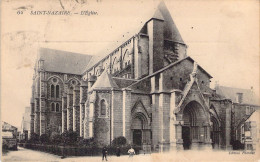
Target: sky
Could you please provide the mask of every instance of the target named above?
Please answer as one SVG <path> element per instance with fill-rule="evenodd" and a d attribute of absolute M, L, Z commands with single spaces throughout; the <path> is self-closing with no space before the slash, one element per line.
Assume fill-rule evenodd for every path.
<path fill-rule="evenodd" d="M 149 0 L 134 0 L 130 1 L 124 0 L 120 1 L 104 0 L 97 2 L 94 0 L 82 0 L 77 2 L 73 0 L 54 0 L 56 1 L 42 0 L 37 1 L 29 0 L 3 0 L 1 4 L 1 119 L 13 125 L 20 127 L 25 107 L 30 106 L 31 88 L 32 82 L 33 70 L 38 47 L 46 47 L 61 50 L 93 55 L 106 55 L 124 40 L 131 36 L 153 11 L 159 1 Z M 214 83 L 218 81 L 220 85 L 236 87 L 248 89 L 253 86 L 255 93 L 259 95 L 259 0 L 222 0 L 218 1 L 212 0 L 186 1 L 176 0 L 168 1 L 164 1 L 169 10 L 176 25 L 184 41 L 188 46 L 187 54 L 190 56 L 210 74 L 213 76 L 211 87 L 214 87 Z M 90 16 L 86 15 L 75 14 L 63 16 L 59 15 L 30 15 L 31 11 L 44 11 L 70 11 L 73 13 L 79 13 L 82 11 L 94 11 L 99 14 Z M 18 14 L 18 11 L 23 11 L 23 14 Z"/>

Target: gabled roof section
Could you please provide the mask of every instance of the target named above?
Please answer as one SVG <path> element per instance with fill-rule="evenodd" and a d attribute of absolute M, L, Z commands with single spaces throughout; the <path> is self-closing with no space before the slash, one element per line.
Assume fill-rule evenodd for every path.
<path fill-rule="evenodd" d="M 88 64 L 92 57 L 91 55 L 87 55 L 83 54 L 75 53 L 64 51 L 57 50 L 45 48 L 40 48 L 38 53 L 38 57 L 37 60 L 44 60 L 44 68 L 46 71 L 64 73 L 75 74 L 80 75 L 84 72 L 85 68 Z"/>
<path fill-rule="evenodd" d="M 145 77 L 141 79 L 137 82 L 133 83 L 132 85 L 128 86 L 128 88 L 132 88 L 130 87 L 132 86 L 139 83 L 144 80 L 160 73 L 180 63 L 184 61 L 185 60 L 189 60 L 194 63 L 195 61 L 189 56 L 185 58 L 172 63 L 165 67 L 157 71 L 152 74 Z M 212 76 L 208 73 L 199 65 L 197 65 L 199 69 L 203 71 L 204 72 L 206 72 L 204 73 L 210 77 L 208 78 L 212 78 Z"/>
<path fill-rule="evenodd" d="M 183 95 L 183 96 L 177 107 L 180 107 L 188 95 L 192 88 L 193 87 L 195 86 L 197 89 L 204 103 L 206 103 L 206 102 L 201 90 L 200 89 L 199 85 L 198 84 L 198 80 L 197 82 L 196 78 L 192 79 L 191 80 L 191 81 L 187 83 L 182 93 Z"/>
<path fill-rule="evenodd" d="M 2 121 L 2 130 L 17 130 L 17 127 L 14 126 L 6 122 Z"/>
<path fill-rule="evenodd" d="M 188 95 L 193 86 L 196 86 L 201 97 L 202 101 L 202 102 L 204 105 L 206 109 L 204 110 L 209 111 L 209 107 L 207 106 L 206 101 L 199 86 L 197 76 L 197 66 L 198 66 L 196 62 L 195 61 L 193 71 L 190 75 L 190 81 L 186 84 L 184 89 L 182 93 L 182 97 L 175 110 L 173 111 L 176 113 L 178 113 L 181 109 L 181 107 L 183 103 Z"/>
<path fill-rule="evenodd" d="M 110 90 L 114 88 L 118 88 L 118 86 L 113 79 L 112 76 L 105 71 L 98 77 L 97 81 L 94 84 L 90 89 L 89 91 L 96 90 Z"/>
<path fill-rule="evenodd" d="M 150 117 L 150 114 L 145 107 L 142 101 L 140 100 L 138 100 L 134 105 L 132 109 L 131 110 L 132 115 L 133 114 L 137 108 L 139 104 L 140 105 L 141 105 L 142 110 L 146 113 L 143 114 L 148 116 L 146 117 Z M 136 111 L 139 112 L 141 111 Z"/>
<path fill-rule="evenodd" d="M 238 102 L 236 101 L 237 95 L 237 93 L 242 93 L 243 95 L 242 100 L 242 104 L 243 104 L 260 105 L 257 97 L 252 90 L 248 89 L 244 89 L 231 87 L 221 86 L 216 86 L 215 89 L 216 89 L 216 93 L 220 95 L 222 97 L 226 99 L 230 99 L 234 102 Z"/>

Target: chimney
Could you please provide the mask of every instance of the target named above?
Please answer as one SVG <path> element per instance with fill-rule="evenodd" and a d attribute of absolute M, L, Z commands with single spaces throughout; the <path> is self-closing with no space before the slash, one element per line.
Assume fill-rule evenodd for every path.
<path fill-rule="evenodd" d="M 253 94 L 254 91 L 253 86 L 252 85 L 250 89 Z"/>
<path fill-rule="evenodd" d="M 215 81 L 215 89 L 214 87 L 215 91 L 219 86 L 219 81 Z"/>
<path fill-rule="evenodd" d="M 237 103 L 242 103 L 243 101 L 243 93 L 237 93 L 236 100 Z"/>

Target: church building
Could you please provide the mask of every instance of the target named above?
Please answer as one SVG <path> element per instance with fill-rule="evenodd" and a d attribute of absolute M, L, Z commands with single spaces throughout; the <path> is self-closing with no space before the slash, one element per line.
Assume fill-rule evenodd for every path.
<path fill-rule="evenodd" d="M 136 145 L 155 150 L 184 149 L 192 149 L 215 148 L 230 149 L 233 141 L 241 138 L 241 126 L 260 105 L 253 100 L 252 91 L 229 90 L 218 85 L 215 90 L 210 88 L 210 84 L 212 77 L 205 69 L 196 63 L 191 57 L 187 56 L 187 46 L 183 40 L 165 4 L 161 2 L 154 13 L 135 34 L 104 57 L 99 60 L 94 56 L 43 48 L 39 49 L 33 79 L 31 105 L 31 131 L 40 135 L 55 132 L 61 133 L 67 130 L 74 130 L 83 138 L 93 138 L 98 142 L 104 145 L 109 145 L 115 137 L 124 136 L 129 144 Z"/>

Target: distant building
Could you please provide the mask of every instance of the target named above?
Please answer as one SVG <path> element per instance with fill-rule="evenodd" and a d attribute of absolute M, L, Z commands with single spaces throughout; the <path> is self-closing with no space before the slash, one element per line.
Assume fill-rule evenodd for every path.
<path fill-rule="evenodd" d="M 61 133 L 67 130 L 76 131 L 82 138 L 92 138 L 104 145 L 110 144 L 113 139 L 120 136 L 124 136 L 130 144 L 138 145 L 144 148 L 166 150 L 171 148 L 180 149 L 186 149 L 221 148 L 225 149 L 231 147 L 232 141 L 239 137 L 239 127 L 260 105 L 250 100 L 244 91 L 218 87 L 214 90 L 210 88 L 210 84 L 212 76 L 207 72 L 190 57 L 186 53 L 187 47 L 180 34 L 165 4 L 161 2 L 157 9 L 133 35 L 122 43 L 111 53 L 100 59 L 94 56 L 41 48 L 35 66 L 35 73 L 33 78 L 31 108 L 31 131 L 40 135 L 55 132 Z M 246 114 L 247 106 L 254 108 Z"/>
<path fill-rule="evenodd" d="M 31 113 L 31 107 L 26 107 L 25 109 L 25 113 L 24 111 L 21 127 L 20 138 L 26 140 L 28 140 L 30 133 L 30 129 L 31 115 L 30 117 Z"/>

